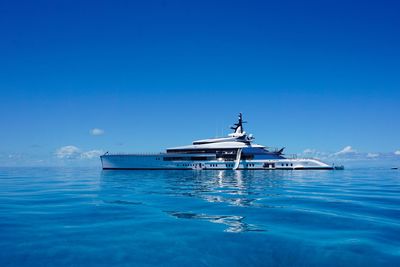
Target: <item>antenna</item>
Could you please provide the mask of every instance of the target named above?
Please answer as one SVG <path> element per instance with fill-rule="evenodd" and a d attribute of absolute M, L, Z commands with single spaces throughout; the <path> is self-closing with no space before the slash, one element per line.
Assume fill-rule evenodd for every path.
<path fill-rule="evenodd" d="M 238 120 L 238 122 L 234 124 L 235 125 L 230 128 L 232 129 L 236 132 L 240 126 L 240 133 L 243 133 L 243 123 L 248 123 L 245 121 L 243 121 L 242 117 L 242 113 L 239 113 Z"/>

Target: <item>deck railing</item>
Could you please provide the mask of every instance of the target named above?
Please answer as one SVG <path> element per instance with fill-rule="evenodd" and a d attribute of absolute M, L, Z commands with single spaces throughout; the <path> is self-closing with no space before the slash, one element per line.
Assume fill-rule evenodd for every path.
<path fill-rule="evenodd" d="M 144 153 L 140 152 L 136 153 L 127 153 L 123 152 L 111 153 L 106 152 L 106 153 L 102 155 L 120 156 L 155 156 L 164 154 L 166 153 L 159 153 L 161 152 L 155 153 Z"/>
<path fill-rule="evenodd" d="M 112 153 L 106 152 L 106 153 L 102 155 L 119 156 L 157 156 L 164 155 L 168 154 L 164 152 L 152 153 L 140 153 L 142 152 L 134 153 L 125 153 L 127 152 Z M 300 156 L 300 157 L 296 154 L 282 154 L 282 156 L 288 159 L 299 159 L 297 158 L 306 159 L 315 159 L 311 157 L 306 157 Z M 201 154 L 207 154 L 213 155 L 212 153 L 198 153 Z M 181 153 L 177 153 L 175 154 L 179 154 Z M 182 154 L 184 154 L 183 152 Z"/>

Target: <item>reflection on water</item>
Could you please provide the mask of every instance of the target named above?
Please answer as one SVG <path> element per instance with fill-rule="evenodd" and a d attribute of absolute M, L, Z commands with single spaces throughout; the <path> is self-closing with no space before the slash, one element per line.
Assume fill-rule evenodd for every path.
<path fill-rule="evenodd" d="M 198 214 L 192 213 L 188 213 L 172 211 L 165 211 L 169 214 L 177 218 L 184 219 L 194 219 L 205 220 L 214 223 L 223 224 L 229 227 L 223 231 L 228 232 L 232 232 L 234 233 L 255 231 L 260 232 L 265 230 L 257 228 L 256 226 L 243 222 L 244 218 L 245 217 L 239 216 L 217 215 Z"/>
<path fill-rule="evenodd" d="M 263 175 L 255 175 L 255 171 L 168 171 L 152 172 L 110 171 L 102 171 L 102 186 L 107 187 L 118 188 L 119 194 L 114 197 L 117 199 L 107 200 L 108 203 L 117 204 L 142 204 L 151 205 L 150 201 L 157 199 L 157 201 L 167 202 L 174 197 L 184 198 L 183 202 L 173 202 L 174 205 L 167 206 L 165 210 L 173 210 L 166 213 L 180 219 L 195 219 L 208 221 L 214 223 L 226 224 L 229 227 L 224 231 L 233 233 L 252 231 L 264 231 L 267 226 L 259 226 L 255 224 L 250 224 L 246 222 L 247 218 L 239 213 L 244 210 L 230 208 L 228 207 L 249 208 L 274 208 L 275 206 L 259 202 L 268 197 L 280 195 L 276 192 L 265 193 L 269 188 L 273 190 L 282 186 L 284 173 L 265 171 Z M 210 210 L 202 210 L 198 212 L 194 212 L 194 208 L 183 204 L 188 203 L 188 198 L 194 201 L 199 200 L 215 205 L 226 207 L 228 215 L 213 214 Z M 139 194 L 147 196 L 147 202 L 142 200 L 131 200 Z M 157 204 L 152 205 L 165 206 Z"/>

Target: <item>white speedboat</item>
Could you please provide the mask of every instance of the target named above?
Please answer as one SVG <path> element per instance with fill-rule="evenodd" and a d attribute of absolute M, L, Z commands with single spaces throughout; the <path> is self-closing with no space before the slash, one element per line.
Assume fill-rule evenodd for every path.
<path fill-rule="evenodd" d="M 272 149 L 268 147 L 253 143 L 254 137 L 244 131 L 242 115 L 240 112 L 238 122 L 231 127 L 234 131 L 226 137 L 222 138 L 214 138 L 194 141 L 191 145 L 169 148 L 165 152 L 156 154 L 113 154 L 107 153 L 101 156 L 102 168 L 114 170 L 221 170 L 294 170 L 313 169 L 317 170 L 326 169 L 338 169 L 333 165 L 329 165 L 317 159 L 309 158 L 298 158 L 295 156 L 286 156 L 283 152 L 284 148 L 280 149 Z"/>

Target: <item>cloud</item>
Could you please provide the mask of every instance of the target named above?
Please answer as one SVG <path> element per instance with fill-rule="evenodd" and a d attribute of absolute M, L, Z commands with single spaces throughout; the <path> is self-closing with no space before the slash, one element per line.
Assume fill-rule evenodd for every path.
<path fill-rule="evenodd" d="M 322 160 L 325 159 L 331 155 L 328 153 L 319 151 L 315 149 L 308 148 L 304 150 L 303 151 L 299 156 L 307 158 L 314 158 Z"/>
<path fill-rule="evenodd" d="M 11 159 L 15 159 L 13 160 L 18 159 L 19 159 L 23 158 L 23 155 L 21 154 L 8 154 L 8 158 Z"/>
<path fill-rule="evenodd" d="M 400 155 L 400 150 L 398 150 L 393 153 L 396 155 Z"/>
<path fill-rule="evenodd" d="M 91 159 L 96 158 L 105 153 L 101 150 L 97 150 L 81 151 L 78 147 L 71 145 L 68 146 L 64 146 L 60 148 L 55 152 L 55 156 L 60 159 Z"/>
<path fill-rule="evenodd" d="M 80 155 L 80 149 L 75 146 L 71 145 L 67 146 L 64 146 L 58 149 L 55 153 L 56 157 L 62 159 L 74 159 L 79 157 Z"/>
<path fill-rule="evenodd" d="M 81 153 L 81 158 L 84 159 L 91 159 L 96 158 L 105 153 L 101 150 L 91 150 L 89 151 L 88 151 Z"/>
<path fill-rule="evenodd" d="M 315 154 L 316 152 L 316 150 L 314 149 L 310 149 L 308 148 L 304 150 L 303 153 L 306 154 Z"/>
<path fill-rule="evenodd" d="M 96 128 L 94 128 L 90 130 L 90 134 L 94 136 L 99 136 L 104 134 L 106 132 L 102 129 Z"/>
<path fill-rule="evenodd" d="M 339 156 L 339 155 L 354 154 L 356 153 L 356 149 L 355 151 L 351 146 L 347 146 L 345 147 L 341 150 L 335 153 L 334 154 L 334 155 Z"/>
<path fill-rule="evenodd" d="M 378 153 L 367 153 L 366 157 L 369 158 L 376 158 L 380 156 L 380 154 Z"/>

